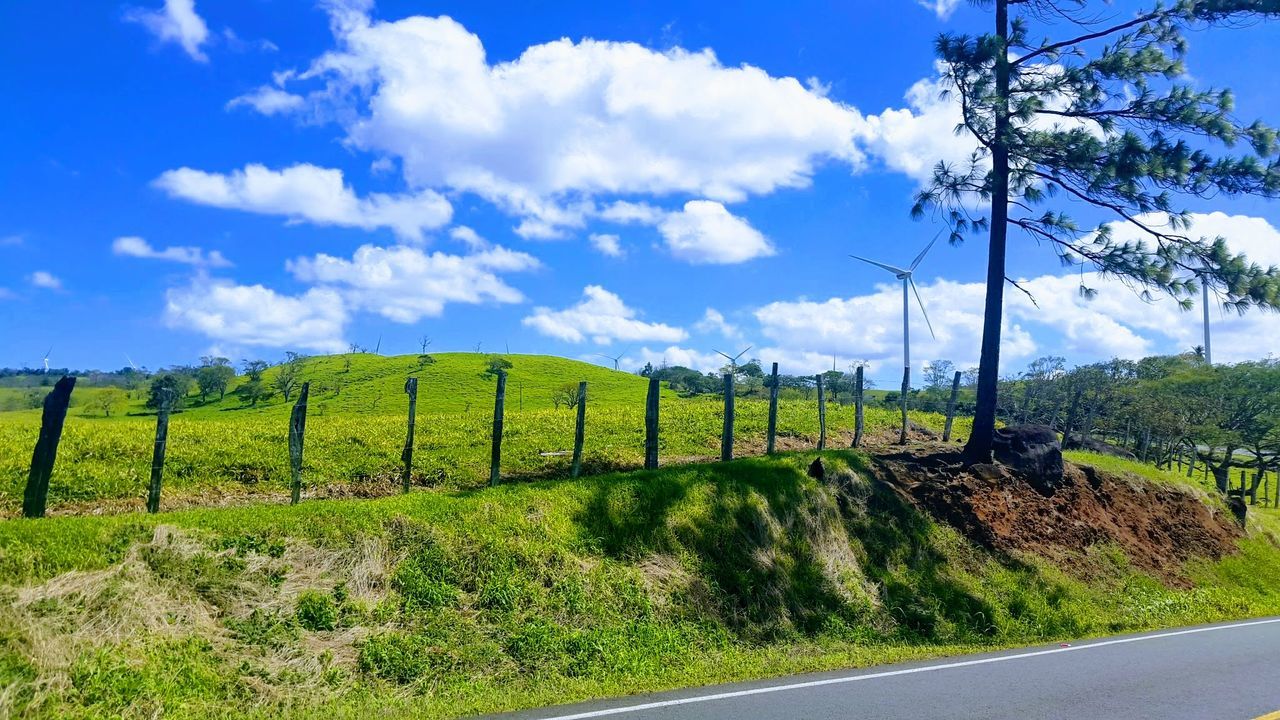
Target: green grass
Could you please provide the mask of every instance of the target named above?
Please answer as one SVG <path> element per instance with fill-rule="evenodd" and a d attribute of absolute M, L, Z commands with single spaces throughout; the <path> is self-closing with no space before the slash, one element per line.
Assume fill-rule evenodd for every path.
<path fill-rule="evenodd" d="M 416 356 L 389 357 L 354 355 L 349 373 L 344 370 L 345 356 L 312 358 L 303 376 L 314 382 L 308 415 L 304 475 L 307 492 L 386 493 L 399 479 L 407 402 L 403 389 L 404 379 L 411 371 L 421 377 L 415 443 L 414 484 L 443 489 L 479 488 L 488 477 L 494 382 L 483 375 L 485 356 L 473 354 L 438 354 L 436 363 L 418 373 Z M 590 382 L 583 469 L 587 474 L 642 466 L 646 379 L 576 361 L 539 356 L 511 356 L 503 450 L 503 475 L 513 480 L 568 476 L 575 412 L 551 406 L 551 390 L 564 383 Z M 222 401 L 194 407 L 174 416 L 170 424 L 163 502 L 176 498 L 211 503 L 226 495 L 287 495 L 288 471 L 287 429 L 289 405 L 279 399 L 252 409 L 230 396 Z M 67 420 L 50 491 L 50 510 L 70 504 L 117 509 L 140 507 L 147 490 L 155 419 L 136 416 L 102 418 L 73 409 Z M 718 457 L 723 408 L 718 398 L 681 398 L 664 389 L 660 418 L 660 457 L 664 464 Z M 0 413 L 0 513 L 15 514 L 20 502 L 39 425 L 38 411 Z M 779 431 L 782 447 L 816 447 L 818 428 L 817 401 L 789 400 L 779 403 Z M 767 420 L 766 400 L 741 398 L 736 403 L 736 453 L 746 455 L 763 453 Z M 853 406 L 828 405 L 828 446 L 845 446 L 853 424 Z M 895 411 L 870 406 L 865 421 L 869 433 L 877 433 L 897 425 Z M 914 420 L 940 431 L 944 418 L 934 413 L 916 413 Z M 969 419 L 958 418 L 957 436 L 967 436 Z"/>
<path fill-rule="evenodd" d="M 451 717 L 602 696 L 915 658 L 965 651 L 1280 612 L 1280 556 L 1271 540 L 1257 535 L 1243 542 L 1240 555 L 1188 567 L 1195 587 L 1173 590 L 1131 568 L 1115 547 L 1086 548 L 1072 573 L 1034 557 L 995 556 L 920 513 L 890 489 L 862 481 L 864 456 L 846 451 L 825 454 L 833 484 L 818 483 L 804 474 L 812 452 L 561 481 L 381 498 L 109 516 L 0 522 L 0 715 L 40 717 Z"/>

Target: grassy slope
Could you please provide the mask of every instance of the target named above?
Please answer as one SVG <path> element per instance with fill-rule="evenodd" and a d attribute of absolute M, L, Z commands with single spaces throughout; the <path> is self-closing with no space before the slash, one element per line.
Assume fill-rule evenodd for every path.
<path fill-rule="evenodd" d="M 335 485 L 364 492 L 371 483 L 384 489 L 399 476 L 405 417 L 404 378 L 411 373 L 421 376 L 414 474 L 415 484 L 444 488 L 478 487 L 487 478 L 494 381 L 483 376 L 485 356 L 474 354 L 437 354 L 437 363 L 419 371 L 416 356 L 354 355 L 349 372 L 344 370 L 344 356 L 312 358 L 303 376 L 314 384 L 308 419 L 304 477 L 310 489 Z M 572 411 L 552 408 L 551 391 L 562 384 L 590 382 L 584 468 L 591 473 L 642 465 L 644 378 L 562 358 L 515 355 L 509 375 L 503 469 L 508 476 L 526 478 L 567 477 L 574 422 Z M 165 498 L 252 493 L 282 496 L 288 480 L 287 421 L 289 406 L 280 399 L 249 409 L 231 394 L 223 400 L 196 406 L 174 416 L 170 429 L 165 481 Z M 51 508 L 67 503 L 126 502 L 139 507 L 146 492 L 155 422 L 149 417 L 98 418 L 75 409 L 69 414 L 50 493 Z M 675 462 L 718 455 L 722 406 L 713 398 L 682 399 L 665 389 L 660 424 L 662 461 Z M 37 411 L 0 413 L 0 512 L 14 513 L 19 504 L 40 419 Z M 779 429 L 785 447 L 811 447 L 817 444 L 817 400 L 780 402 Z M 737 405 L 738 454 L 759 454 L 763 449 L 767 412 L 766 401 L 741 399 Z M 828 415 L 829 444 L 837 446 L 854 422 L 852 406 L 830 407 Z M 868 408 L 867 428 L 874 433 L 897 423 L 892 409 Z M 914 419 L 940 430 L 942 417 L 920 412 Z M 957 435 L 967 436 L 968 420 L 958 419 Z M 131 410 L 141 411 L 141 398 Z"/>
<path fill-rule="evenodd" d="M 444 717 L 700 683 L 854 665 L 1120 631 L 1280 612 L 1280 552 L 1263 536 L 1245 540 L 1241 555 L 1188 568 L 1196 588 L 1173 591 L 1131 570 L 1113 548 L 1091 548 L 1074 577 L 1034 557 L 998 558 L 920 515 L 893 492 L 853 481 L 843 499 L 803 473 L 812 453 L 457 493 L 420 493 L 368 501 L 336 501 L 143 515 L 0 522 L 0 715 L 24 710 L 32 716 L 222 717 L 237 713 L 247 717 Z M 862 456 L 841 451 L 827 454 L 828 468 L 859 468 Z"/>

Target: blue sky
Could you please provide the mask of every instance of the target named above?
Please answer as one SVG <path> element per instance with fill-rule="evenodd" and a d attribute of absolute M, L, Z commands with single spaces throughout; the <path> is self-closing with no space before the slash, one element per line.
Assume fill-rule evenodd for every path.
<path fill-rule="evenodd" d="M 938 96 L 930 42 L 940 31 L 980 31 L 985 12 L 955 2 L 743 3 L 729 11 L 723 3 L 483 3 L 140 0 L 129 5 L 49 0 L 0 8 L 0 91 L 8 102 L 0 120 L 0 365 L 36 367 L 48 347 L 55 367 L 187 364 L 206 353 L 275 359 L 286 349 L 321 352 L 380 342 L 383 353 L 415 352 L 424 333 L 435 350 L 542 352 L 591 359 L 622 353 L 628 370 L 650 360 L 714 368 L 713 350 L 756 346 L 750 354 L 800 373 L 866 360 L 874 377 L 890 383 L 901 363 L 901 298 L 887 273 L 847 259 L 849 252 L 906 264 L 938 230 L 907 218 L 911 195 L 935 160 L 967 155 L 967 140 L 954 135 L 955 108 Z M 1097 300 L 1078 298 L 1079 272 L 1063 270 L 1047 249 L 1015 236 L 1008 274 L 1029 281 L 1040 308 L 1010 292 L 1004 368 L 1012 371 L 1038 355 L 1061 354 L 1073 362 L 1183 350 L 1199 342 L 1198 312 L 1181 314 L 1169 300 L 1145 305 L 1123 286 L 1101 282 Z M 946 357 L 962 367 L 976 363 L 985 254 L 977 241 L 935 248 L 916 274 L 937 338 L 913 307 L 913 362 Z M 1280 122 L 1275 64 L 1280 25 L 1192 36 L 1188 70 L 1197 83 L 1233 87 L 1239 116 Z M 1280 264 L 1280 205 L 1248 199 L 1189 204 L 1201 235 L 1221 235 L 1263 264 Z M 1215 360 L 1240 360 L 1276 351 L 1280 316 L 1254 312 L 1238 319 L 1214 310 Z"/>

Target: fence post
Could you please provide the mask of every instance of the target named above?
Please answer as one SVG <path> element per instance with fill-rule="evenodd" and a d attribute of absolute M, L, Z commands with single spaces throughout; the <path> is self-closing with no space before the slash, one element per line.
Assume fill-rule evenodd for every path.
<path fill-rule="evenodd" d="M 943 436 L 941 441 L 949 443 L 952 430 L 956 404 L 957 404 L 959 387 L 962 374 L 960 371 L 956 371 L 954 375 L 950 397 L 948 404 Z"/>
<path fill-rule="evenodd" d="M 41 425 L 36 445 L 34 449 L 27 483 L 24 494 L 23 515 L 30 518 L 44 517 L 50 480 L 71 394 L 76 381 L 75 376 L 63 376 L 44 400 Z"/>
<path fill-rule="evenodd" d="M 174 399 L 171 391 L 165 391 L 162 395 L 160 405 L 158 409 L 147 503 L 147 511 L 153 514 L 159 511 L 162 482 L 167 443 L 167 436 L 170 413 Z"/>
<path fill-rule="evenodd" d="M 855 373 L 855 423 L 854 438 L 852 443 L 852 447 L 856 448 L 860 447 L 863 436 L 864 428 L 864 366 L 857 366 Z"/>
<path fill-rule="evenodd" d="M 578 386 L 577 403 L 577 411 L 573 453 L 572 460 L 571 477 L 576 478 L 580 475 L 581 469 L 585 430 L 585 416 L 587 397 L 587 381 L 581 381 Z"/>
<path fill-rule="evenodd" d="M 724 417 L 721 442 L 721 461 L 728 461 L 732 459 L 733 453 L 734 427 L 734 374 L 731 372 L 723 374 L 724 411 Z"/>
<path fill-rule="evenodd" d="M 770 377 L 770 387 L 767 432 L 767 446 L 766 450 L 767 454 L 773 454 L 775 451 L 775 445 L 777 421 L 777 407 L 779 391 L 778 370 L 778 363 L 774 362 L 772 365 L 772 369 Z"/>
<path fill-rule="evenodd" d="M 297 504 L 300 500 L 302 477 L 303 447 L 309 390 L 309 382 L 303 382 L 298 399 L 292 410 L 290 423 L 289 440 L 289 448 L 291 463 L 291 504 Z"/>
<path fill-rule="evenodd" d="M 660 384 L 658 379 L 651 377 L 649 381 L 648 392 L 646 400 L 645 431 L 645 456 L 644 465 L 645 469 L 657 469 L 658 462 L 659 424 L 658 426 Z"/>
<path fill-rule="evenodd" d="M 499 369 L 497 375 L 494 411 L 493 417 L 490 474 L 489 486 L 496 486 L 500 480 L 501 447 L 504 419 L 504 409 L 506 378 L 506 371 Z"/>
<path fill-rule="evenodd" d="M 415 440 L 416 416 L 416 408 L 418 385 L 418 377 L 408 377 L 406 381 L 404 388 L 409 397 L 407 431 L 406 438 L 402 454 L 403 469 L 402 484 L 402 493 L 410 492 L 412 465 Z"/>
<path fill-rule="evenodd" d="M 823 379 L 821 374 L 815 375 L 817 394 L 818 408 L 819 430 L 817 448 L 820 452 L 825 449 L 826 421 L 825 402 Z"/>

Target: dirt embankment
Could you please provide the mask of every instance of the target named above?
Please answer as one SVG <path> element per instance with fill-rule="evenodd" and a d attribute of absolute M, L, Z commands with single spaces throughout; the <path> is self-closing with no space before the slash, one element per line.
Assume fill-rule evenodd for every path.
<path fill-rule="evenodd" d="M 965 470 L 955 449 L 938 447 L 878 456 L 877 473 L 938 519 L 952 525 L 973 541 L 994 550 L 1027 552 L 1059 561 L 1066 567 L 1087 547 L 1107 543 L 1123 548 L 1131 563 L 1175 586 L 1187 586 L 1184 563 L 1195 556 L 1216 559 L 1236 551 L 1236 542 L 1243 534 L 1226 511 L 1215 508 L 1189 489 L 1157 485 L 1132 477 L 1108 473 L 1067 463 L 1063 484 L 1050 494 L 1042 491 L 1001 465 L 979 465 Z"/>

